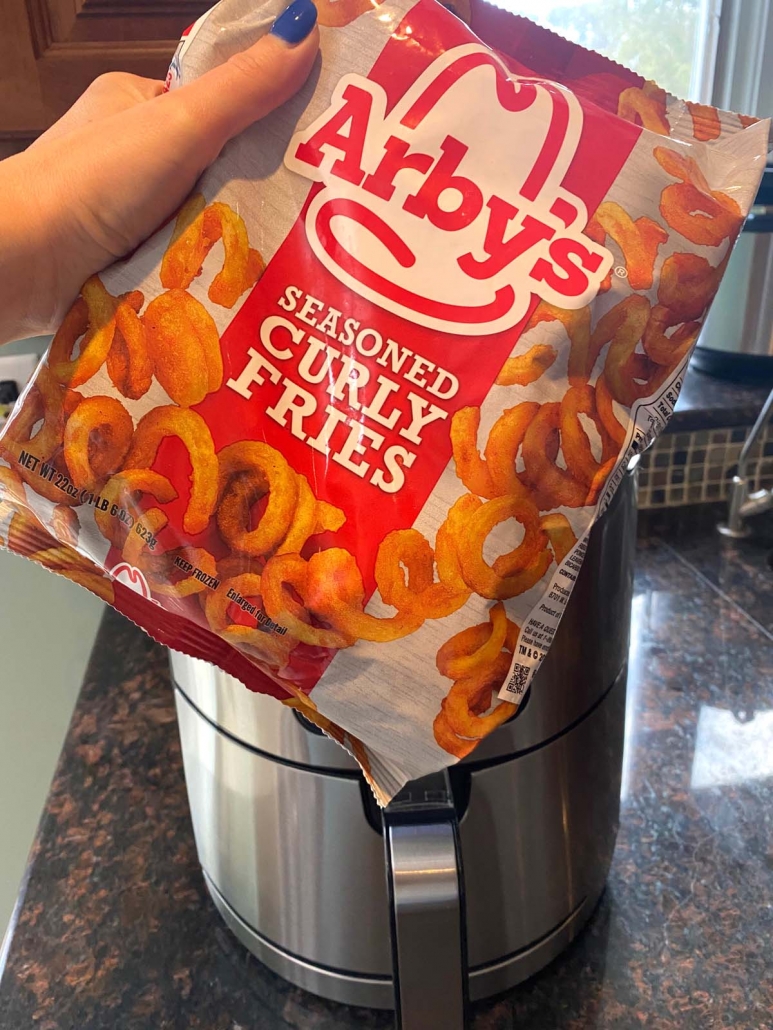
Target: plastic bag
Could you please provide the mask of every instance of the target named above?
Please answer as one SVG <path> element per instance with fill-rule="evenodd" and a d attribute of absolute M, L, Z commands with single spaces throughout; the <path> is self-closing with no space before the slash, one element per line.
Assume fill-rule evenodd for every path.
<path fill-rule="evenodd" d="M 622 67 L 478 0 L 456 15 L 435 3 L 319 0 L 323 54 L 309 82 L 294 99 L 229 144 L 176 216 L 129 258 L 86 282 L 0 438 L 0 534 L 6 546 L 84 585 L 170 647 L 215 663 L 248 685 L 296 707 L 354 753 L 382 803 L 406 781 L 456 761 L 514 713 L 548 648 L 580 568 L 590 528 L 609 502 L 631 457 L 661 430 L 674 408 L 686 362 L 758 186 L 768 145 L 768 124 L 677 100 Z M 247 46 L 268 29 L 280 5 L 224 0 L 187 32 L 171 65 L 167 86 L 175 88 Z"/>

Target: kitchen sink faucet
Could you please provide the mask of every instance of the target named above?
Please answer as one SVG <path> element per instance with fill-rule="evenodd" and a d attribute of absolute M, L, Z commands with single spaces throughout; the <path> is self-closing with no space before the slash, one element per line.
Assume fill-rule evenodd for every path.
<path fill-rule="evenodd" d="M 761 437 L 764 429 L 773 414 L 773 390 L 771 390 L 749 435 L 744 444 L 739 457 L 737 471 L 731 480 L 728 515 L 727 521 L 719 524 L 717 528 L 722 535 L 734 538 L 744 538 L 752 532 L 745 521 L 748 517 L 765 512 L 773 507 L 773 489 L 762 489 L 750 493 L 747 471 L 748 459 L 754 445 Z"/>

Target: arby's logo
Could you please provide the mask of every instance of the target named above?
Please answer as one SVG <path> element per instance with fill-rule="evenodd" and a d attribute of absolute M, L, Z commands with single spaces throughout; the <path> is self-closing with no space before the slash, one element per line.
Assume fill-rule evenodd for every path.
<path fill-rule="evenodd" d="M 122 562 L 113 567 L 110 574 L 114 580 L 123 584 L 146 599 L 152 599 L 151 590 L 144 575 L 140 570 L 126 562 Z"/>
<path fill-rule="evenodd" d="M 322 264 L 349 288 L 386 309 L 424 325 L 456 334 L 490 334 L 512 327 L 524 317 L 533 295 L 565 308 L 581 308 L 593 298 L 613 261 L 610 252 L 581 234 L 589 219 L 583 202 L 560 185 L 579 144 L 583 113 L 574 95 L 557 84 L 512 76 L 494 54 L 475 43 L 447 51 L 429 66 L 388 113 L 386 93 L 380 85 L 358 74 L 346 75 L 336 86 L 330 106 L 313 124 L 293 137 L 284 159 L 288 168 L 323 184 L 307 206 L 305 225 L 310 245 Z"/>

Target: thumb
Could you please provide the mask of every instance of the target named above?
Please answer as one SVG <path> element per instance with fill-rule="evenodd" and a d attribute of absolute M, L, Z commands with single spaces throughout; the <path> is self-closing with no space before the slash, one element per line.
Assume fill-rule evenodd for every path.
<path fill-rule="evenodd" d="M 269 32 L 250 48 L 235 54 L 221 65 L 164 98 L 166 103 L 184 106 L 186 115 L 194 120 L 200 141 L 211 154 L 208 160 L 212 160 L 227 141 L 282 104 L 295 94 L 308 77 L 319 47 L 319 34 L 316 26 L 317 9 L 312 0 L 295 0 L 278 16 Z"/>
<path fill-rule="evenodd" d="M 313 0 L 294 0 L 260 41 L 189 84 L 81 126 L 57 138 L 46 140 L 19 157 L 18 176 L 33 207 L 31 218 L 46 242 L 39 252 L 49 255 L 48 290 L 57 319 L 64 313 L 84 280 L 142 243 L 181 204 L 207 166 L 212 163 L 228 140 L 289 99 L 303 84 L 310 72 L 320 45 Z M 40 322 L 47 325 L 51 317 L 47 312 Z M 35 190 L 26 189 L 27 181 L 35 184 Z"/>

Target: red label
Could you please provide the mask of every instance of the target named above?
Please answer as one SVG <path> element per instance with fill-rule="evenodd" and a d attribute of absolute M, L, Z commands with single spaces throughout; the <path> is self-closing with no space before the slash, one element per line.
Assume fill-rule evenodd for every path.
<path fill-rule="evenodd" d="M 613 260 L 610 253 L 581 234 L 589 218 L 583 201 L 561 186 L 582 132 L 582 108 L 572 93 L 553 83 L 510 75 L 502 60 L 482 45 L 471 43 L 448 50 L 431 63 L 392 106 L 383 85 L 359 75 L 347 75 L 338 82 L 329 109 L 291 141 L 284 161 L 289 168 L 322 184 L 305 212 L 308 242 L 318 259 L 345 285 L 389 311 L 434 329 L 466 335 L 472 332 L 491 334 L 514 327 L 527 314 L 533 295 L 566 308 L 581 308 L 594 297 Z"/>
<path fill-rule="evenodd" d="M 639 130 L 608 133 L 609 115 L 548 83 L 509 84 L 502 67 L 474 45 L 431 62 L 439 47 L 430 39 L 422 46 L 422 29 L 432 37 L 438 32 L 438 7 L 420 4 L 410 12 L 411 37 L 396 31 L 366 79 L 343 79 L 329 112 L 293 142 L 287 153 L 322 154 L 331 175 L 313 187 L 298 220 L 222 338 L 225 369 L 224 387 L 197 407 L 212 429 L 216 450 L 243 438 L 267 441 L 307 478 L 316 495 L 344 509 L 346 521 L 331 542 L 354 553 L 369 592 L 373 590 L 373 567 L 379 543 L 390 530 L 412 526 L 451 457 L 450 422 L 456 409 L 482 403 L 539 297 L 547 295 L 556 251 L 594 288 L 610 264 L 599 248 L 580 235 L 586 219 L 604 196 L 635 142 Z M 451 256 L 476 290 L 505 291 L 508 306 L 502 327 L 471 317 L 463 334 L 457 321 L 443 331 L 419 310 L 430 294 L 417 269 L 414 293 L 420 302 L 412 309 L 386 286 L 379 298 L 363 279 L 380 272 L 360 259 L 373 248 L 349 245 L 350 229 L 384 236 L 384 261 L 404 243 L 419 255 L 418 236 L 389 237 L 391 222 L 360 201 L 369 175 L 371 186 L 401 205 L 406 221 L 433 235 L 438 260 Z M 474 145 L 479 169 L 496 154 L 496 140 L 475 139 L 464 111 L 465 84 L 472 90 L 466 101 L 474 113 L 480 103 L 470 76 L 482 70 L 500 108 L 496 117 L 519 118 L 540 104 L 546 119 L 540 135 L 521 145 L 531 154 L 515 178 L 517 198 L 509 186 L 506 167 L 488 179 L 466 163 Z M 401 136 L 384 128 L 384 117 L 406 108 L 405 95 L 414 98 L 399 123 L 423 125 L 449 82 L 460 117 L 456 125 L 445 107 L 435 150 L 388 142 Z M 545 233 L 527 220 L 532 218 L 556 231 L 524 252 L 526 260 L 507 263 L 501 256 L 509 241 L 507 204 L 526 212 L 517 232 Z M 416 165 L 412 187 L 390 194 L 389 162 L 395 155 Z M 343 209 L 328 207 L 332 179 L 360 192 L 345 195 Z M 331 149 L 319 134 L 324 123 L 326 136 L 360 134 L 364 142 Z M 379 160 L 362 163 L 373 125 L 379 130 Z M 446 204 L 435 174 L 456 191 L 457 206 Z M 586 247 L 593 271 L 570 256 L 577 243 Z M 355 114 L 337 115 L 349 101 L 366 112 L 357 130 Z M 456 235 L 476 231 L 478 243 L 457 247 Z M 342 251 L 363 266 L 342 272 Z M 307 690 L 322 674 L 318 663 L 309 669 Z M 329 227 L 317 237 L 323 253 L 308 235 L 323 223 Z M 482 306 L 461 288 L 456 295 L 473 299 L 467 310 L 474 312 Z M 495 269 L 491 276 L 468 274 L 476 266 Z M 352 216 L 356 228 L 332 222 Z M 379 117 L 371 124 L 376 96 Z"/>

